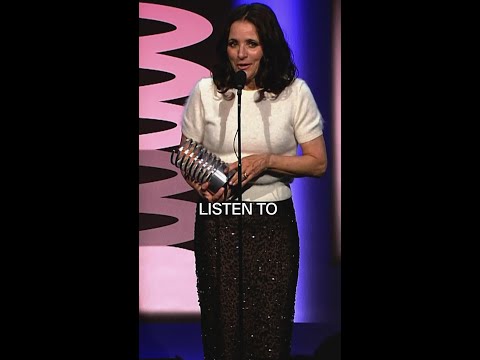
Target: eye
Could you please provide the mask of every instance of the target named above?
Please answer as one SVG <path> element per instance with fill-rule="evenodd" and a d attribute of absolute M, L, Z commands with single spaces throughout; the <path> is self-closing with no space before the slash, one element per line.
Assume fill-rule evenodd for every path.
<path fill-rule="evenodd" d="M 248 46 L 251 48 L 254 48 L 258 46 L 259 45 L 258 42 L 251 40 L 248 42 Z"/>
<path fill-rule="evenodd" d="M 228 42 L 228 46 L 231 47 L 235 47 L 237 44 L 238 43 L 234 40 L 229 40 Z"/>

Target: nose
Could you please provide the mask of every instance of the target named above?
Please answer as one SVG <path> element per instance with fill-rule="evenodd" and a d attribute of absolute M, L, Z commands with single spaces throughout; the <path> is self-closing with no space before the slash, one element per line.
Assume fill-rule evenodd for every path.
<path fill-rule="evenodd" d="M 245 46 L 244 45 L 240 45 L 238 50 L 238 54 L 237 55 L 239 59 L 245 59 L 247 56 L 247 51 Z"/>

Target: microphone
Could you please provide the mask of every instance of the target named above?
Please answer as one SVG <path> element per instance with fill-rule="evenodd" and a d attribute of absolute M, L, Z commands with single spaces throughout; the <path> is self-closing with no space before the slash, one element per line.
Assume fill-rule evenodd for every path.
<path fill-rule="evenodd" d="M 245 71 L 241 70 L 237 72 L 236 72 L 234 76 L 234 81 L 236 89 L 241 90 L 242 90 L 246 83 L 246 80 L 247 76 Z"/>

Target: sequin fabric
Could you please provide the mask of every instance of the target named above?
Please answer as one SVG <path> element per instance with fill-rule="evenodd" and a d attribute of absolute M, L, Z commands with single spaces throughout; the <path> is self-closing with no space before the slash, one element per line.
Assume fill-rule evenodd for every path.
<path fill-rule="evenodd" d="M 197 209 L 195 229 L 195 252 L 198 296 L 201 310 L 201 319 L 204 360 L 236 360 L 289 359 L 294 313 L 295 294 L 298 276 L 299 258 L 299 239 L 292 199 L 276 202 L 278 210 L 275 215 L 259 214 L 258 207 L 253 207 L 254 211 L 252 215 L 243 214 L 242 221 L 243 262 L 242 311 L 239 315 L 240 292 L 239 283 L 239 215 L 199 215 L 199 205 Z M 243 329 L 239 325 L 239 318 L 243 318 Z"/>

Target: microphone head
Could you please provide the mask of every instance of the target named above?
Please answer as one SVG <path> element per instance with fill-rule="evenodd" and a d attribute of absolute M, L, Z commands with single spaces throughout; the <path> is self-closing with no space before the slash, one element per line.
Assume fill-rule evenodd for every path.
<path fill-rule="evenodd" d="M 243 89 L 246 83 L 246 80 L 247 76 L 245 71 L 241 70 L 237 72 L 236 72 L 234 76 L 234 81 L 236 89 Z"/>

